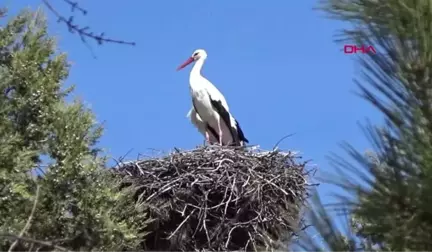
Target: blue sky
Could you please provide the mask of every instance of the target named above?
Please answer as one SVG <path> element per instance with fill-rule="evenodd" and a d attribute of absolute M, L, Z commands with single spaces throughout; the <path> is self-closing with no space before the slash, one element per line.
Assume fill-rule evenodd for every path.
<path fill-rule="evenodd" d="M 356 89 L 352 80 L 357 72 L 353 56 L 343 54 L 342 45 L 335 44 L 332 40 L 336 30 L 342 27 L 341 23 L 324 18 L 324 14 L 312 9 L 317 3 L 313 1 L 296 1 L 276 0 L 268 2 L 255 0 L 213 1 L 136 0 L 120 5 L 118 1 L 79 1 L 89 12 L 87 17 L 77 17 L 76 21 L 84 26 L 88 25 L 95 31 L 104 32 L 110 37 L 135 41 L 138 45 L 134 47 L 109 44 L 99 47 L 92 43 L 97 59 L 93 59 L 92 54 L 77 36 L 71 34 L 49 14 L 50 32 L 58 37 L 60 50 L 67 52 L 73 65 L 67 84 L 77 84 L 75 94 L 85 100 L 96 114 L 99 121 L 105 121 L 105 133 L 100 144 L 116 159 L 133 149 L 127 158 L 134 159 L 138 153 L 149 153 L 150 148 L 167 151 L 175 147 L 189 149 L 201 144 L 203 138 L 187 119 L 186 115 L 191 106 L 188 84 L 189 67 L 179 73 L 175 71 L 176 67 L 189 57 L 195 49 L 202 48 L 208 52 L 208 58 L 203 71 L 204 75 L 223 92 L 235 117 L 239 120 L 245 133 L 251 144 L 257 144 L 264 148 L 271 148 L 284 134 L 297 133 L 280 144 L 281 148 L 301 151 L 306 159 L 310 159 L 322 170 L 331 170 L 326 157 L 331 151 L 344 154 L 338 146 L 341 141 L 346 140 L 362 151 L 370 147 L 356 123 L 368 117 L 374 122 L 381 117 L 371 106 L 353 94 Z M 26 6 L 36 7 L 41 4 L 41 0 L 22 0 L 18 2 L 10 0 L 6 2 L 14 14 L 19 9 Z M 61 13 L 69 13 L 69 8 L 61 1 L 52 1 Z M 325 195 L 331 192 L 328 186 L 321 186 L 320 191 Z"/>

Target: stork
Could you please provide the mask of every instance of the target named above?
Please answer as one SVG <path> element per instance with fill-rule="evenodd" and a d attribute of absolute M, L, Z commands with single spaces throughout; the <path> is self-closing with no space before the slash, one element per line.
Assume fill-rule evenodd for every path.
<path fill-rule="evenodd" d="M 204 133 L 206 140 L 210 143 L 212 142 L 211 135 L 218 138 L 218 143 L 221 145 L 227 145 L 242 146 L 249 141 L 246 139 L 238 121 L 233 117 L 229 111 L 229 107 L 222 93 L 209 81 L 201 75 L 201 70 L 207 57 L 206 51 L 202 49 L 198 49 L 182 64 L 177 69 L 178 71 L 184 68 L 193 62 L 195 63 L 190 73 L 189 81 L 193 107 L 189 114 L 192 121 L 194 111 L 197 115 L 196 119 L 200 118 L 202 120 L 197 120 L 198 124 L 202 122 L 199 127 L 206 129 Z"/>
<path fill-rule="evenodd" d="M 213 128 L 209 127 L 207 123 L 205 123 L 197 113 L 193 107 L 192 107 L 188 113 L 187 116 L 190 120 L 191 122 L 198 130 L 203 136 L 206 136 L 206 131 L 208 131 L 209 137 L 208 141 L 210 144 L 214 144 L 219 142 L 219 135 Z"/>

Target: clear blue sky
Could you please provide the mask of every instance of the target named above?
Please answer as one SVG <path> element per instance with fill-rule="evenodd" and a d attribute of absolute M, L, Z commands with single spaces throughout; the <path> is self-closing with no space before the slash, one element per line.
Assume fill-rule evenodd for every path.
<path fill-rule="evenodd" d="M 50 31 L 58 37 L 60 50 L 67 52 L 73 64 L 68 84 L 77 84 L 76 95 L 80 96 L 91 106 L 99 121 L 105 121 L 105 132 L 101 144 L 112 157 L 120 157 L 133 148 L 128 158 L 133 159 L 139 153 L 149 153 L 148 148 L 168 151 L 174 147 L 189 149 L 202 143 L 203 138 L 187 119 L 186 115 L 191 106 L 188 87 L 189 67 L 178 73 L 175 68 L 192 54 L 195 49 L 202 48 L 208 52 L 208 58 L 203 71 L 204 75 L 224 93 L 234 115 L 239 121 L 251 144 L 258 144 L 264 148 L 270 148 L 283 136 L 292 133 L 297 134 L 281 143 L 281 148 L 301 151 L 306 159 L 311 159 L 322 170 L 332 170 L 325 156 L 332 151 L 343 154 L 337 144 L 346 140 L 362 151 L 370 147 L 356 123 L 367 117 L 375 121 L 381 117 L 372 107 L 352 93 L 356 89 L 352 80 L 357 72 L 352 56 L 343 54 L 342 46 L 331 41 L 337 29 L 342 27 L 341 23 L 323 18 L 325 14 L 311 9 L 316 5 L 316 1 L 296 1 L 276 0 L 268 2 L 255 0 L 213 1 L 135 0 L 122 3 L 118 1 L 79 1 L 89 12 L 87 17 L 75 18 L 83 26 L 88 25 L 95 31 L 104 32 L 110 37 L 136 41 L 137 46 L 133 47 L 110 44 L 98 47 L 92 43 L 97 59 L 93 59 L 90 52 L 77 36 L 71 34 L 49 14 Z M 37 7 L 42 1 L 35 0 L 8 1 L 13 13 L 25 6 Z M 53 4 L 63 13 L 69 13 L 69 7 L 58 0 Z M 326 194 L 330 192 L 326 186 L 321 186 L 320 191 Z"/>

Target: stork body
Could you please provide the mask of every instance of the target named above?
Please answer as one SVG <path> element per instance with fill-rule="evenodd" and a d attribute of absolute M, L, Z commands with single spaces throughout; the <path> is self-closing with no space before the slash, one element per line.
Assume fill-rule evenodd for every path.
<path fill-rule="evenodd" d="M 188 113 L 187 116 L 190 120 L 192 124 L 196 127 L 201 134 L 206 137 L 206 134 L 208 134 L 208 140 L 207 140 L 210 144 L 214 144 L 219 143 L 219 135 L 216 131 L 216 130 L 211 127 L 205 122 L 204 122 L 198 114 L 193 107 L 192 107 Z"/>
<path fill-rule="evenodd" d="M 245 143 L 248 143 L 237 120 L 233 117 L 229 111 L 229 107 L 222 93 L 209 81 L 201 75 L 201 70 L 207 55 L 205 51 L 201 49 L 194 51 L 192 56 L 183 64 L 177 69 L 179 70 L 193 62 L 196 62 L 190 74 L 189 82 L 190 84 L 190 92 L 192 97 L 193 109 L 197 114 L 203 123 L 202 127 L 206 127 L 205 134 L 207 141 L 212 142 L 210 138 L 212 134 L 220 139 L 217 141 L 222 145 L 230 145 L 241 146 Z M 216 134 L 211 133 L 211 129 L 215 130 Z"/>

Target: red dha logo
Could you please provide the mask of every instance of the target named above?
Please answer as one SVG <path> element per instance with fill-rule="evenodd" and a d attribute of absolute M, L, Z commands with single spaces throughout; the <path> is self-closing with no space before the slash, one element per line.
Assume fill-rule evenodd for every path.
<path fill-rule="evenodd" d="M 372 46 L 367 46 L 369 47 L 364 46 L 358 47 L 355 45 L 344 45 L 344 53 L 347 54 L 355 54 L 359 52 L 357 51 L 361 51 L 361 53 L 366 54 L 364 53 L 374 52 L 372 53 L 376 54 L 376 51 L 374 47 Z"/>

